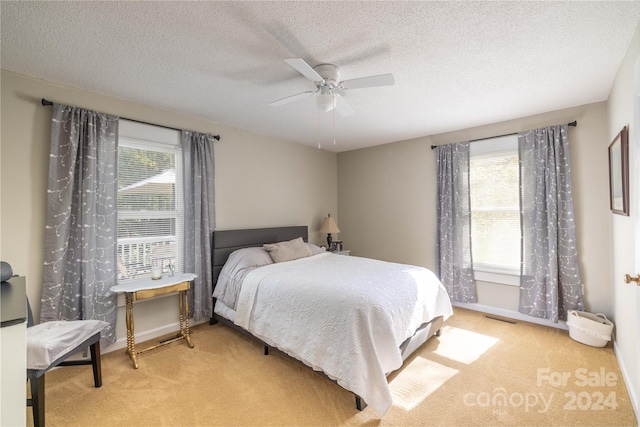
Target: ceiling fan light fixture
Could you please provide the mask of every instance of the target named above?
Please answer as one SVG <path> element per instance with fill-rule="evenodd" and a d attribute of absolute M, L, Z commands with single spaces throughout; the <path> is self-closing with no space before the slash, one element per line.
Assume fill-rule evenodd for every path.
<path fill-rule="evenodd" d="M 316 94 L 316 103 L 319 113 L 333 111 L 344 117 L 351 116 L 354 112 L 345 99 L 345 91 L 362 88 L 393 85 L 395 81 L 392 74 L 377 75 L 357 78 L 341 81 L 340 68 L 332 64 L 322 64 L 312 67 L 301 58 L 288 58 L 285 62 L 315 84 L 317 90 L 304 92 L 286 97 L 269 103 L 269 105 L 276 107 Z"/>
<path fill-rule="evenodd" d="M 322 93 L 316 97 L 317 106 L 320 111 L 328 112 L 335 108 L 335 99 L 333 95 L 329 93 Z"/>

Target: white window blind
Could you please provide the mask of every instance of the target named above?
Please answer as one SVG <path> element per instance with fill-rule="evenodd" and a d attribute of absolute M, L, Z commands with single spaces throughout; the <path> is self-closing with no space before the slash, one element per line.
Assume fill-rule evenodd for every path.
<path fill-rule="evenodd" d="M 121 125 L 118 152 L 118 252 L 119 280 L 150 276 L 151 266 L 160 265 L 166 272 L 171 264 L 177 272 L 183 271 L 183 210 L 181 160 L 181 153 L 177 132 L 168 130 L 164 137 L 149 133 L 155 140 L 151 141 L 122 135 L 128 128 Z M 158 134 L 158 128 L 147 125 L 135 124 L 134 128 L 139 132 L 129 131 L 130 135 L 137 135 L 147 126 L 154 128 L 154 132 Z"/>
<path fill-rule="evenodd" d="M 470 170 L 470 179 L 472 250 L 473 261 L 475 270 L 507 274 L 519 274 L 520 264 L 520 237 L 519 178 L 517 135 L 483 141 L 478 141 L 471 144 Z"/>

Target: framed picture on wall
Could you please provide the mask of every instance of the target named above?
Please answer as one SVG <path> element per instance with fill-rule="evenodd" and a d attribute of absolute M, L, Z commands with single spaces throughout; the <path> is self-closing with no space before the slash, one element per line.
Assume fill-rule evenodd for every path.
<path fill-rule="evenodd" d="M 628 136 L 626 125 L 615 138 L 609 146 L 609 170 L 610 192 L 610 208 L 613 213 L 622 215 L 629 216 L 629 159 Z"/>

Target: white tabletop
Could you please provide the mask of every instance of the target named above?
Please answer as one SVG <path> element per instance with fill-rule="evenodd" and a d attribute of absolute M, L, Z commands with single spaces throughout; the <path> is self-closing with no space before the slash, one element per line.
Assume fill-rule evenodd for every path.
<path fill-rule="evenodd" d="M 134 292 L 151 289 L 157 289 L 193 280 L 198 276 L 192 273 L 177 273 L 172 276 L 165 274 L 160 279 L 154 280 L 149 277 L 127 280 L 127 281 L 114 286 L 109 289 L 113 292 Z"/>

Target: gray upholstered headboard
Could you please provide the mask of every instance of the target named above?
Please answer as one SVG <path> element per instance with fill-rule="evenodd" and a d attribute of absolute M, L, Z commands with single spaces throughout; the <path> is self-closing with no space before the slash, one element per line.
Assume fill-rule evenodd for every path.
<path fill-rule="evenodd" d="M 213 284 L 212 288 L 215 288 L 219 274 L 223 266 L 232 252 L 238 249 L 246 247 L 259 247 L 267 243 L 274 243 L 302 237 L 304 241 L 308 241 L 308 226 L 291 226 L 289 227 L 282 227 L 250 229 L 228 230 L 214 231 L 212 234 L 212 264 Z"/>

